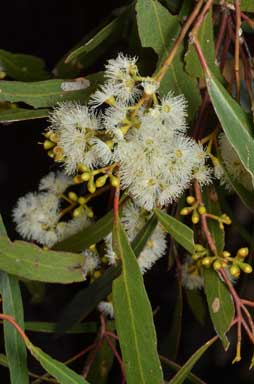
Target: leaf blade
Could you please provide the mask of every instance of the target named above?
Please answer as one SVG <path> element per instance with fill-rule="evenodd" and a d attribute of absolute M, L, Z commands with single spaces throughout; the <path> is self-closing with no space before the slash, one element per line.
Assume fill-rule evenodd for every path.
<path fill-rule="evenodd" d="M 158 210 L 160 209 L 155 209 L 154 211 L 157 216 L 157 217 L 160 222 L 173 238 L 184 248 L 191 254 L 195 253 L 194 242 L 194 234 L 192 230 L 187 226 L 171 216 L 162 211 Z"/>
<path fill-rule="evenodd" d="M 120 222 L 114 227 L 113 238 L 115 242 L 116 252 L 122 261 L 122 274 L 113 283 L 113 304 L 115 315 L 116 327 L 119 338 L 121 350 L 125 364 L 127 381 L 148 384 L 162 383 L 163 380 L 161 368 L 156 348 L 156 339 L 151 308 L 150 303 L 146 294 L 141 273 L 137 263 L 135 255 L 122 228 Z"/>

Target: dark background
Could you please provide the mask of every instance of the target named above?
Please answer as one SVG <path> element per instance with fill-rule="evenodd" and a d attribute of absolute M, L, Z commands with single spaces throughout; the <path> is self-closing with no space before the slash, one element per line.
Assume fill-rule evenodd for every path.
<path fill-rule="evenodd" d="M 112 9 L 122 6 L 129 2 L 124 0 L 106 1 L 86 1 L 76 0 L 68 1 L 46 0 L 42 1 L 30 0 L 23 0 L 11 2 L 1 2 L 0 38 L 0 48 L 11 52 L 32 54 L 44 58 L 48 71 L 52 70 L 57 61 L 92 29 L 111 14 Z M 46 157 L 42 147 L 36 144 L 41 140 L 41 132 L 47 125 L 45 120 L 16 123 L 9 125 L 0 125 L 1 132 L 0 157 L 0 209 L 11 238 L 15 237 L 14 227 L 11 218 L 11 211 L 19 196 L 36 189 L 39 179 L 47 173 L 52 164 L 50 160 Z M 158 333 L 160 347 L 166 356 L 165 342 L 172 318 L 176 300 L 176 272 L 166 273 L 166 260 L 161 260 L 145 278 L 152 303 L 154 307 L 161 306 L 159 314 L 155 317 Z M 250 347 L 246 345 L 243 355 L 243 362 L 235 366 L 230 365 L 234 352 L 230 350 L 228 354 L 224 354 L 218 342 L 215 347 L 208 351 L 194 369 L 208 383 L 220 382 L 245 383 L 253 381 L 253 375 L 248 372 L 249 359 L 252 352 Z M 43 302 L 39 304 L 32 304 L 30 295 L 27 288 L 22 287 L 26 320 L 56 321 L 61 309 L 78 289 L 76 285 L 70 287 L 54 286 L 46 287 L 46 295 Z M 198 323 L 185 305 L 183 320 L 183 333 L 178 362 L 183 363 L 194 351 L 214 334 L 208 316 L 202 328 Z M 66 336 L 58 340 L 53 340 L 51 336 L 40 334 L 30 334 L 34 343 L 58 359 L 64 360 L 79 351 L 92 341 L 92 336 Z M 0 368 L 1 374 L 1 384 L 9 383 L 8 370 Z M 119 370 L 114 366 L 109 382 L 118 383 Z M 32 371 L 42 372 L 36 363 L 31 359 Z M 231 332 L 230 337 L 235 342 L 235 333 Z M 99 62 L 96 66 L 101 69 L 104 62 Z M 243 211 L 243 207 L 238 205 L 239 209 Z"/>

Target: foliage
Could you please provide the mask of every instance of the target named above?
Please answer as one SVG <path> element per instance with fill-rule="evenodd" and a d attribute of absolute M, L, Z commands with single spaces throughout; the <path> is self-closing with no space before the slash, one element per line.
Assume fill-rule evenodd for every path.
<path fill-rule="evenodd" d="M 253 1 L 182 1 L 138 0 L 117 10 L 115 16 L 90 33 L 59 61 L 52 72 L 48 72 L 42 59 L 34 56 L 0 50 L 0 123 L 5 123 L 49 118 L 40 143 L 57 171 L 51 172 L 40 180 L 38 190 L 21 197 L 10 215 L 15 223 L 17 232 L 24 240 L 10 241 L 2 219 L 0 223 L 0 288 L 5 354 L 0 355 L 0 364 L 9 368 L 11 384 L 27 384 L 31 375 L 35 382 L 84 383 L 109 383 L 112 372 L 118 366 L 121 377 L 116 383 L 163 383 L 204 382 L 191 372 L 195 364 L 216 340 L 220 341 L 226 353 L 231 342 L 236 351 L 233 363 L 242 360 L 243 332 L 254 345 L 253 297 L 241 297 L 246 285 L 251 284 L 252 264 L 251 254 L 253 245 L 251 226 L 245 228 L 228 202 L 243 203 L 247 222 L 253 223 L 254 197 L 254 123 L 253 61 L 247 44 L 253 39 L 254 17 Z M 39 300 L 46 300 L 47 284 L 60 284 L 65 302 L 57 322 L 25 321 L 21 287 L 26 286 L 31 293 L 38 291 Z M 64 364 L 33 344 L 26 332 L 54 333 L 57 338 L 67 334 L 95 334 L 94 341 Z M 195 351 L 181 367 L 177 362 L 181 351 L 180 341 L 186 305 L 193 312 L 200 330 L 210 320 L 214 335 L 201 346 L 193 342 Z M 154 285 L 150 281 L 153 272 L 163 279 L 166 273 L 169 291 L 162 294 L 170 296 L 170 288 L 174 289 L 174 301 L 170 325 L 162 343 L 156 320 L 164 309 L 160 307 L 163 301 L 149 300 Z M 47 372 L 41 377 L 31 372 L 27 358 L 27 349 Z M 94 73 L 91 68 L 113 48 L 117 54 Z M 82 368 L 69 368 L 67 364 L 83 357 Z M 73 298 L 67 293 L 70 283 L 76 283 Z M 236 343 L 228 336 L 228 331 L 236 328 Z M 239 236 L 233 241 L 235 227 Z M 168 270 L 164 264 L 169 254 Z M 168 378 L 168 369 L 174 374 Z M 249 366 L 254 366 L 254 356 Z M 163 349 L 163 357 L 157 352 Z M 162 369 L 161 362 L 168 368 Z"/>

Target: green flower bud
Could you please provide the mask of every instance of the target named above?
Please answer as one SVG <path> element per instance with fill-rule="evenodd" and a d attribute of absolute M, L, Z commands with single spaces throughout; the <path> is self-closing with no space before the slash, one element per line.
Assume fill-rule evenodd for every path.
<path fill-rule="evenodd" d="M 196 200 L 194 196 L 189 195 L 188 197 L 187 195 L 186 202 L 190 205 L 194 204 Z"/>
<path fill-rule="evenodd" d="M 99 188 L 105 185 L 106 181 L 107 181 L 108 175 L 104 175 L 100 177 L 96 180 L 95 184 L 97 188 Z"/>
<path fill-rule="evenodd" d="M 251 265 L 247 263 L 242 263 L 240 266 L 243 272 L 249 274 L 250 272 L 251 274 L 253 270 Z"/>
<path fill-rule="evenodd" d="M 76 193 L 71 191 L 68 193 L 68 198 L 73 201 L 76 202 L 78 199 L 78 197 Z"/>
<path fill-rule="evenodd" d="M 237 265 L 233 264 L 229 269 L 230 274 L 234 277 L 237 278 L 240 276 L 240 269 Z"/>
<path fill-rule="evenodd" d="M 218 270 L 223 267 L 222 266 L 222 265 L 220 261 L 219 260 L 215 260 L 213 264 L 213 265 L 214 270 Z"/>
<path fill-rule="evenodd" d="M 206 209 L 205 206 L 199 206 L 198 209 L 198 211 L 201 215 L 206 213 Z"/>
<path fill-rule="evenodd" d="M 211 263 L 212 265 L 212 260 L 211 258 L 207 256 L 208 257 L 205 257 L 203 258 L 201 264 L 202 262 L 202 265 L 206 267 L 210 267 Z"/>

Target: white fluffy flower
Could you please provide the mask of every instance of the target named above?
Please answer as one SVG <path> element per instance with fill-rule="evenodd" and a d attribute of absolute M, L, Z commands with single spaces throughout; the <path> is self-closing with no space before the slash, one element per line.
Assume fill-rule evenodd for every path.
<path fill-rule="evenodd" d="M 185 260 L 185 261 L 181 268 L 182 285 L 188 289 L 192 290 L 195 289 L 199 289 L 203 288 L 204 284 L 204 280 L 203 276 L 200 275 L 200 273 L 195 264 L 190 257 Z"/>
<path fill-rule="evenodd" d="M 161 120 L 163 120 L 165 125 L 172 127 L 176 131 L 185 132 L 187 128 L 186 122 L 187 112 L 187 101 L 183 95 L 174 96 L 172 92 L 169 92 L 166 97 L 162 98 L 161 103 L 155 106 L 154 109 L 158 109 L 160 112 L 160 116 Z"/>
<path fill-rule="evenodd" d="M 253 190 L 253 186 L 251 176 L 246 170 L 243 165 L 238 155 L 229 142 L 224 133 L 222 133 L 219 137 L 220 150 L 222 158 L 222 159 L 228 172 L 234 180 L 241 184 L 248 190 Z M 222 182 L 223 184 L 223 180 L 222 178 Z"/>
<path fill-rule="evenodd" d="M 101 301 L 97 307 L 100 312 L 107 316 L 111 319 L 115 318 L 114 317 L 114 313 L 113 304 L 111 302 L 105 301 Z"/>
<path fill-rule="evenodd" d="M 58 173 L 51 172 L 40 180 L 39 189 L 41 191 L 46 191 L 54 193 L 52 194 L 61 195 L 72 183 L 72 178 L 66 175 L 62 172 L 56 172 Z"/>
<path fill-rule="evenodd" d="M 83 255 L 85 259 L 84 263 L 82 267 L 82 272 L 83 270 L 84 278 L 87 274 L 91 273 L 98 268 L 100 264 L 100 260 L 96 252 L 95 252 L 91 250 L 84 250 L 81 254 Z"/>
<path fill-rule="evenodd" d="M 151 96 L 151 95 L 155 94 L 158 89 L 160 85 L 161 84 L 152 78 L 148 78 L 142 82 L 141 85 L 143 87 L 144 91 L 146 94 Z"/>
<path fill-rule="evenodd" d="M 103 104 L 104 103 L 108 103 L 109 105 L 114 102 L 114 96 L 118 93 L 117 84 L 111 81 L 110 81 L 100 86 L 100 87 L 95 93 L 91 95 L 89 102 L 89 103 L 92 107 L 96 108 Z"/>
<path fill-rule="evenodd" d="M 59 201 L 55 194 L 49 193 L 42 193 L 38 194 L 34 193 L 29 193 L 18 200 L 17 204 L 13 212 L 13 218 L 17 226 L 16 227 L 17 231 L 20 235 L 28 240 L 33 240 L 43 245 L 52 246 L 57 240 L 56 226 L 60 217 L 59 208 Z"/>
<path fill-rule="evenodd" d="M 124 103 L 117 103 L 117 104 L 106 109 L 102 119 L 103 121 L 104 126 L 107 132 L 112 135 L 116 142 L 123 140 L 124 136 L 121 130 L 119 129 L 122 127 L 126 124 L 126 117 L 128 110 L 128 106 Z"/>
<path fill-rule="evenodd" d="M 166 247 L 166 233 L 159 223 L 154 230 L 140 254 L 137 261 L 139 266 L 142 273 L 143 274 L 152 267 L 157 260 L 162 257 L 165 251 Z M 143 228 L 145 224 L 148 219 L 147 213 L 141 211 L 141 209 L 136 206 L 132 202 L 128 202 L 124 207 L 122 212 L 121 221 L 127 234 L 129 241 L 132 241 L 138 233 Z M 112 248 L 112 235 L 111 233 L 104 239 L 106 246 L 106 251 L 105 256 L 108 258 L 109 264 L 115 264 L 117 259 L 116 260 L 116 255 Z"/>
<path fill-rule="evenodd" d="M 95 114 L 88 110 L 87 106 L 83 106 L 79 104 L 70 102 L 60 104 L 57 108 L 56 107 L 50 116 L 51 128 L 57 135 L 59 138 L 57 145 L 63 150 L 63 160 L 67 174 L 73 174 L 75 171 L 79 163 L 92 167 L 97 164 L 97 159 L 90 152 L 91 145 L 90 140 L 95 136 L 95 131 L 101 128 L 98 119 Z"/>

